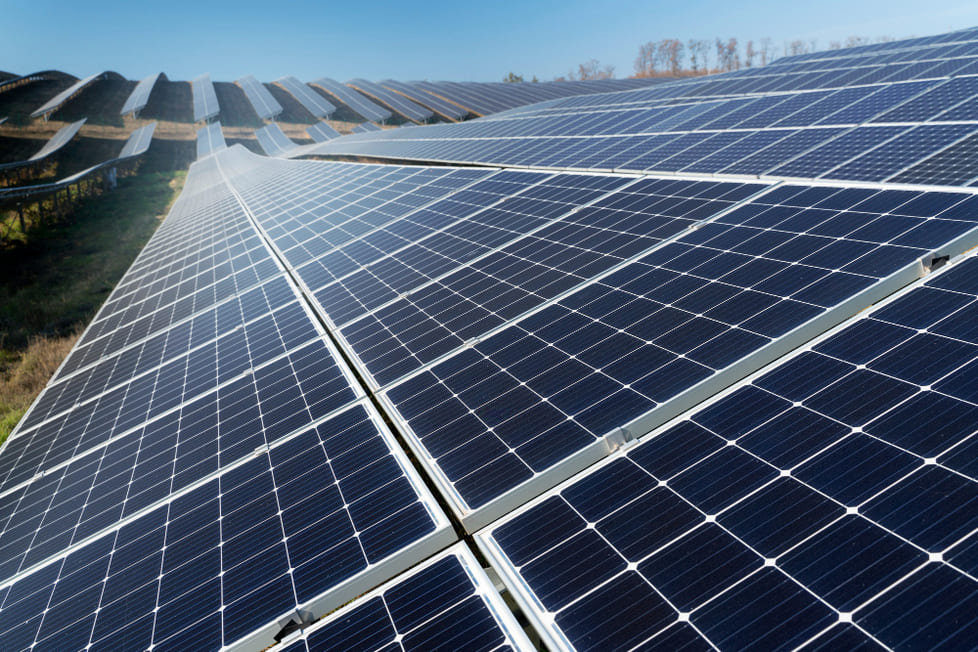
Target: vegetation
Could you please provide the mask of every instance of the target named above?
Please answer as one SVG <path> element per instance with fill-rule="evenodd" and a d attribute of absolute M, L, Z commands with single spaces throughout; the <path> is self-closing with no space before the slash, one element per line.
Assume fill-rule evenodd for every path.
<path fill-rule="evenodd" d="M 4 269 L 0 284 L 0 402 L 0 442 L 8 435 L 70 349 L 77 337 L 150 237 L 182 188 L 186 172 L 159 172 L 120 179 L 116 190 L 80 205 L 70 220 L 32 230 L 27 239 L 0 253 Z"/>

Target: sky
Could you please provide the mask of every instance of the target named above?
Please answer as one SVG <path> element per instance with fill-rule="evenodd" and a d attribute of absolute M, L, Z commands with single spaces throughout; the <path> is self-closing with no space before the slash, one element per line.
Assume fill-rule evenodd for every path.
<path fill-rule="evenodd" d="M 290 74 L 308 82 L 325 75 L 343 81 L 353 78 L 413 80 L 497 81 L 510 72 L 547 81 L 577 68 L 577 64 L 593 59 L 614 67 L 618 78 L 630 75 L 641 44 L 666 38 L 689 39 L 737 38 L 740 43 L 770 37 L 778 46 L 794 39 L 815 40 L 821 49 L 850 35 L 904 37 L 934 34 L 978 25 L 977 0 L 821 0 L 817 2 L 745 0 L 513 0 L 397 2 L 250 1 L 165 0 L 161 2 L 98 0 L 92 2 L 0 0 L 0 70 L 22 74 L 55 68 L 82 77 L 109 69 L 133 80 L 163 71 L 170 80 L 188 80 L 208 71 L 215 81 L 232 81 L 250 73 L 266 83 Z"/>

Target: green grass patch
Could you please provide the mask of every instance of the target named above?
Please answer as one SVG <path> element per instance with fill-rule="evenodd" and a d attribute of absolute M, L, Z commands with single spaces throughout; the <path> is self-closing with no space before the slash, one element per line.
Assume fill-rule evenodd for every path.
<path fill-rule="evenodd" d="M 61 224 L 30 231 L 27 238 L 0 252 L 0 261 L 5 272 L 0 279 L 0 439 L 8 434 L 68 351 L 77 335 L 91 319 L 158 226 L 182 188 L 186 172 L 152 173 L 120 179 L 117 189 L 83 203 Z M 44 352 L 50 349 L 58 350 L 56 356 Z"/>

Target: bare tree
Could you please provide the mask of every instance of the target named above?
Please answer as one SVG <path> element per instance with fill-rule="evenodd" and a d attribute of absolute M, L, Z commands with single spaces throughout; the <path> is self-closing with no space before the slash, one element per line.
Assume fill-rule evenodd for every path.
<path fill-rule="evenodd" d="M 635 77 L 651 77 L 656 75 L 656 44 L 650 41 L 640 46 L 638 55 L 634 63 Z"/>
<path fill-rule="evenodd" d="M 725 70 L 730 71 L 740 69 L 740 61 L 739 54 L 737 50 L 738 46 L 738 42 L 736 38 L 730 38 L 725 47 L 726 55 L 725 60 L 726 66 Z"/>
<path fill-rule="evenodd" d="M 579 65 L 576 78 L 580 80 L 603 79 L 609 79 L 614 77 L 614 65 L 607 65 L 602 67 L 599 61 L 595 59 L 591 59 L 588 61 Z M 569 76 L 574 79 L 573 71 Z"/>
<path fill-rule="evenodd" d="M 766 66 L 774 60 L 775 52 L 772 38 L 766 37 L 760 40 L 761 48 L 761 65 Z"/>
<path fill-rule="evenodd" d="M 753 40 L 748 40 L 745 50 L 744 65 L 748 68 L 753 67 L 754 58 L 756 57 L 758 53 L 755 49 Z"/>

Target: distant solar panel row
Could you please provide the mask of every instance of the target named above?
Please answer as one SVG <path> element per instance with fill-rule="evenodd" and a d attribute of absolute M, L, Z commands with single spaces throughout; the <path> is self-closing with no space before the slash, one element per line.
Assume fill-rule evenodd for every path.
<path fill-rule="evenodd" d="M 237 80 L 237 84 L 241 87 L 253 108 L 260 119 L 270 119 L 280 114 L 283 110 L 281 106 L 264 85 L 251 75 L 248 75 Z"/>
<path fill-rule="evenodd" d="M 314 116 L 318 118 L 325 118 L 332 114 L 337 108 L 327 101 L 308 86 L 292 76 L 288 76 L 275 81 L 291 94 Z"/>
<path fill-rule="evenodd" d="M 272 123 L 260 129 L 255 132 L 257 140 L 262 148 L 268 156 L 279 156 L 295 148 L 296 144 L 288 138 L 277 124 Z"/>
<path fill-rule="evenodd" d="M 204 121 L 217 116 L 220 110 L 215 90 L 209 74 L 204 74 L 192 80 L 192 87 L 194 122 Z"/>
<path fill-rule="evenodd" d="M 393 117 L 391 112 L 379 106 L 351 88 L 332 79 L 325 77 L 312 81 L 311 85 L 320 88 L 335 97 L 353 111 L 368 120 L 383 121 Z"/>
<path fill-rule="evenodd" d="M 340 136 L 339 132 L 337 131 L 325 121 L 321 121 L 307 128 L 306 133 L 316 142 L 326 142 L 326 141 Z"/>
<path fill-rule="evenodd" d="M 221 125 L 218 120 L 208 125 L 197 130 L 197 158 L 198 160 L 225 148 L 226 146 Z"/>
<path fill-rule="evenodd" d="M 421 124 L 434 116 L 432 112 L 393 91 L 373 82 L 363 79 L 356 79 L 349 81 L 348 85 L 389 107 L 395 112 L 408 119 Z"/>
<path fill-rule="evenodd" d="M 138 156 L 146 152 L 150 146 L 157 124 L 155 121 L 133 131 L 124 146 L 119 156 L 120 159 Z"/>
<path fill-rule="evenodd" d="M 101 72 L 79 80 L 53 97 L 31 113 L 32 118 L 43 116 L 47 116 L 58 109 L 70 98 L 82 90 L 103 74 Z"/>
<path fill-rule="evenodd" d="M 158 73 L 147 76 L 139 82 L 128 97 L 120 111 L 120 115 L 136 114 L 148 104 L 149 98 L 155 85 L 162 73 Z"/>
<path fill-rule="evenodd" d="M 406 83 L 393 80 L 383 80 L 380 85 L 402 95 L 412 101 L 426 107 L 444 119 L 455 121 L 465 117 L 469 111 L 454 104 Z"/>

